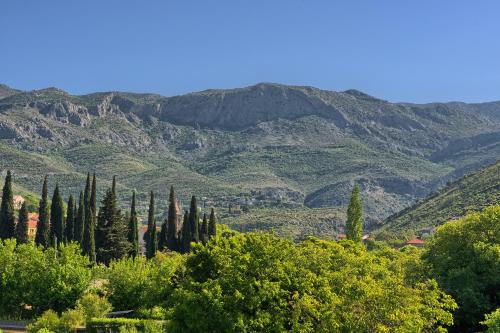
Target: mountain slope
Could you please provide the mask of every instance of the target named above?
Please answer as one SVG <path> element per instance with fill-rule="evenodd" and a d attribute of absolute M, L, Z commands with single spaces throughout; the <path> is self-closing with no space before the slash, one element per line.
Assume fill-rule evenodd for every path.
<path fill-rule="evenodd" d="M 159 204 L 165 206 L 168 186 L 174 183 L 184 203 L 194 193 L 219 207 L 227 207 L 244 199 L 256 206 L 317 207 L 344 206 L 355 182 L 361 186 L 369 223 L 382 220 L 451 180 L 494 161 L 500 149 L 500 103 L 467 104 L 463 103 L 442 103 L 424 104 L 392 103 L 372 97 L 358 91 L 332 92 L 315 88 L 263 83 L 251 87 L 223 90 L 212 90 L 171 97 L 149 94 L 109 92 L 75 96 L 55 88 L 24 92 L 16 91 L 0 100 L 0 153 L 15 157 L 1 165 L 3 171 L 9 168 L 24 176 L 16 178 L 24 188 L 38 192 L 43 174 L 50 171 L 52 184 L 58 181 L 76 194 L 87 171 L 96 171 L 100 184 L 106 185 L 115 173 L 122 191 L 122 202 L 128 199 L 133 188 L 139 191 L 139 198 L 146 200 L 147 191 L 153 189 L 159 193 Z M 37 166 L 31 174 L 27 171 L 32 163 Z"/>
<path fill-rule="evenodd" d="M 487 206 L 500 203 L 500 160 L 482 170 L 476 172 L 465 176 L 434 193 L 425 199 L 389 217 L 380 231 L 384 231 L 392 235 L 408 235 L 423 228 L 436 226 L 455 218 L 463 216 L 469 211 L 478 211 Z"/>

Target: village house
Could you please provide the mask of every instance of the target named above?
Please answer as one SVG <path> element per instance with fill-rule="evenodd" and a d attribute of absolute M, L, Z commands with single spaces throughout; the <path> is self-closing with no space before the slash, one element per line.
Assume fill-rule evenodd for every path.
<path fill-rule="evenodd" d="M 414 246 L 418 248 L 423 248 L 425 245 L 425 241 L 421 239 L 417 238 L 414 238 L 404 243 L 404 245 L 410 245 Z"/>

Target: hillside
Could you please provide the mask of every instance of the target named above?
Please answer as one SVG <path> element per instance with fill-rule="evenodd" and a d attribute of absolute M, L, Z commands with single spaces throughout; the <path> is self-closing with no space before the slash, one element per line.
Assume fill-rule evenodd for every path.
<path fill-rule="evenodd" d="M 500 154 L 500 103 L 469 104 L 456 102 L 425 104 L 391 103 L 354 90 L 336 92 L 307 87 L 262 83 L 251 87 L 222 90 L 212 90 L 171 97 L 149 94 L 107 92 L 76 96 L 55 88 L 24 92 L 6 87 L 1 88 L 9 93 L 0 96 L 0 170 L 12 169 L 19 185 L 38 194 L 43 175 L 49 173 L 52 187 L 57 181 L 76 195 L 81 188 L 87 171 L 96 171 L 101 193 L 113 175 L 117 175 L 122 204 L 126 204 L 133 189 L 138 190 L 141 209 L 145 209 L 147 190 L 156 190 L 161 210 L 166 206 L 168 186 L 175 185 L 183 204 L 193 192 L 208 204 L 223 207 L 244 201 L 255 207 L 344 207 L 354 183 L 361 186 L 369 223 L 379 222 L 449 181 L 494 162 Z"/>
<path fill-rule="evenodd" d="M 378 231 L 387 233 L 392 236 L 405 235 L 410 235 L 423 228 L 436 226 L 453 219 L 464 216 L 468 211 L 478 211 L 487 206 L 500 203 L 500 160 L 492 165 L 474 173 L 467 175 L 443 188 L 435 192 L 425 199 L 391 216 L 387 219 L 385 225 Z"/>

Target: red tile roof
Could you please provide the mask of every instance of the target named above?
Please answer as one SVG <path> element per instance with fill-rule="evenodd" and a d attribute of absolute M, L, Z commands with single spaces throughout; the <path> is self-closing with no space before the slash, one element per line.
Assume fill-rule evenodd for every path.
<path fill-rule="evenodd" d="M 414 239 L 407 241 L 406 244 L 411 245 L 420 245 L 425 244 L 425 241 L 422 240 L 417 238 L 414 238 Z"/>
<path fill-rule="evenodd" d="M 38 220 L 39 218 L 39 214 L 37 213 L 28 213 L 28 228 L 31 229 L 36 229 L 37 227 Z"/>

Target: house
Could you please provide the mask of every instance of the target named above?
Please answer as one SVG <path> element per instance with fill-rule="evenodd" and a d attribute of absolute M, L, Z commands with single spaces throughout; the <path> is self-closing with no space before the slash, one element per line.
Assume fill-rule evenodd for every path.
<path fill-rule="evenodd" d="M 411 245 L 419 248 L 423 248 L 425 245 L 425 241 L 421 239 L 417 238 L 414 238 L 404 243 L 404 245 Z"/>
<path fill-rule="evenodd" d="M 336 235 L 336 239 L 337 241 L 342 240 L 347 238 L 346 234 L 344 233 L 339 233 Z"/>
<path fill-rule="evenodd" d="M 20 195 L 14 195 L 13 198 L 14 209 L 19 210 L 24 202 L 25 202 L 25 199 Z"/>
<path fill-rule="evenodd" d="M 37 213 L 28 213 L 28 237 L 31 238 L 35 239 L 34 238 L 36 234 L 38 221 L 39 219 L 39 214 Z"/>

